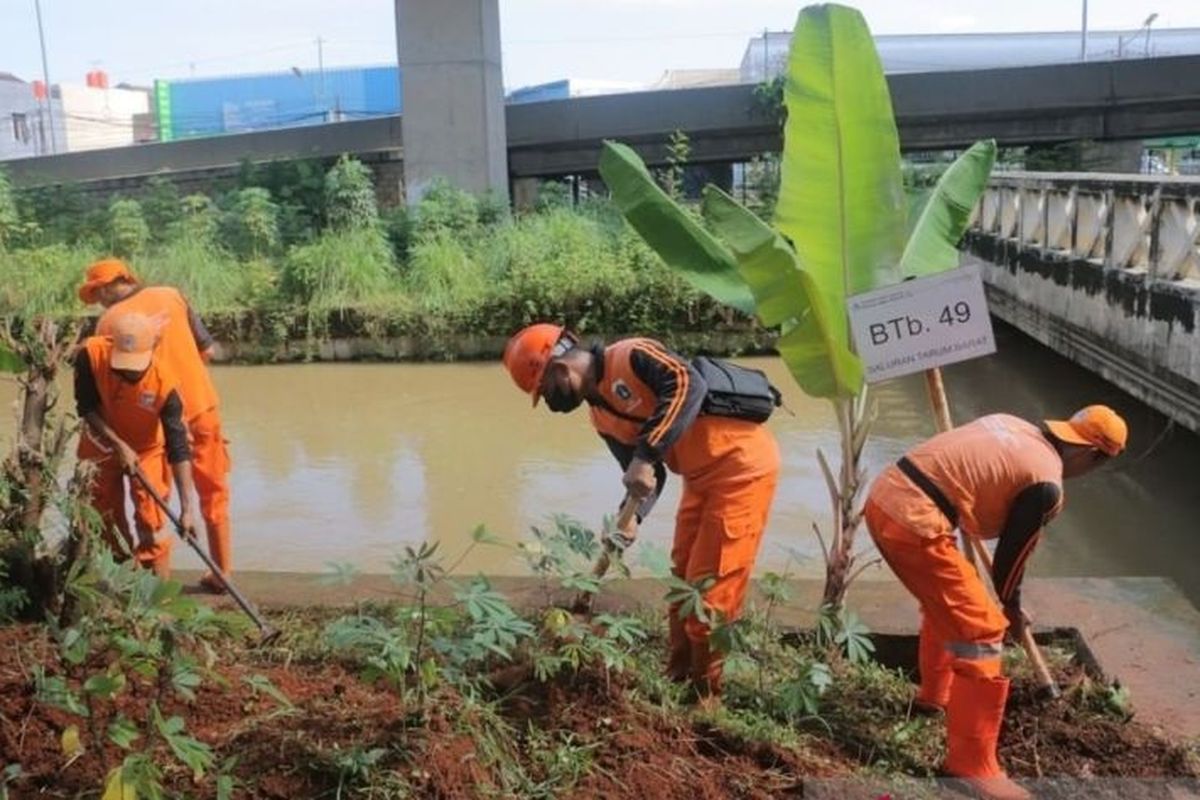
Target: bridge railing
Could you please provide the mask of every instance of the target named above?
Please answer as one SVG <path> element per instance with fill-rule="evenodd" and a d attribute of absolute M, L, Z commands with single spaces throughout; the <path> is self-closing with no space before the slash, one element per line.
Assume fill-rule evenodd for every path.
<path fill-rule="evenodd" d="M 1079 173 L 1011 173 L 995 173 L 972 217 L 971 230 L 1005 240 L 1016 241 L 1020 246 L 1142 274 L 1155 281 L 1200 281 L 1200 177 L 1180 177 Z"/>

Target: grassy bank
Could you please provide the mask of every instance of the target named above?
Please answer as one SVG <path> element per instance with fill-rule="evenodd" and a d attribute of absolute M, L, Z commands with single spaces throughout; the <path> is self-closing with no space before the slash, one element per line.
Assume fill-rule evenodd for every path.
<path fill-rule="evenodd" d="M 288 204 L 299 191 L 295 185 L 245 186 L 216 197 L 180 197 L 164 182 L 140 199 L 122 198 L 88 209 L 70 201 L 67 189 L 14 191 L 5 187 L 17 218 L 0 227 L 0 317 L 24 317 L 41 313 L 72 315 L 86 312 L 74 294 L 88 262 L 111 253 L 125 258 L 144 282 L 180 287 L 223 341 L 276 343 L 337 338 L 504 336 L 532 320 L 560 320 L 583 332 L 702 333 L 751 329 L 750 323 L 693 291 L 652 252 L 606 200 L 591 200 L 575 208 L 552 193 L 537 210 L 513 217 L 505 206 L 439 184 L 414 208 L 378 212 L 364 168 L 345 160 L 324 175 L 319 205 Z"/>

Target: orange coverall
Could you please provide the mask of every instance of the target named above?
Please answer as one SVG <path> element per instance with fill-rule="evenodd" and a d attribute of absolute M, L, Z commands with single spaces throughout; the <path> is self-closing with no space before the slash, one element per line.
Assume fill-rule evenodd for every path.
<path fill-rule="evenodd" d="M 99 413 L 109 427 L 137 453 L 140 467 L 154 490 L 165 499 L 170 494 L 171 474 L 162 422 L 163 409 L 173 395 L 178 395 L 178 382 L 167 366 L 154 362 L 135 385 L 124 381 L 109 368 L 113 341 L 106 337 L 90 337 L 77 354 L 77 387 L 80 374 L 90 373 L 99 401 Z M 125 511 L 125 476 L 117 455 L 93 439 L 85 425 L 78 447 L 78 458 L 94 461 L 98 467 L 92 486 L 92 503 L 105 522 L 103 536 L 118 556 L 127 548 L 132 550 L 137 561 L 164 577 L 169 573 L 173 539 L 161 510 L 138 481 L 128 480 L 138 538 L 131 537 Z M 124 547 L 118 544 L 113 535 L 122 537 Z M 180 427 L 180 439 L 187 445 Z M 77 388 L 77 400 L 82 392 Z"/>
<path fill-rule="evenodd" d="M 590 404 L 591 421 L 624 468 L 635 455 L 657 464 L 660 491 L 665 478 L 661 463 L 684 478 L 683 494 L 677 514 L 672 554 L 673 574 L 692 583 L 709 575 L 716 580 L 703 596 L 707 606 L 722 620 L 733 620 L 739 616 L 776 488 L 780 463 L 778 446 L 766 426 L 741 419 L 699 414 L 707 387 L 690 365 L 651 339 L 633 337 L 596 350 L 597 389 L 603 401 Z M 668 672 L 676 680 L 692 679 L 703 692 L 719 693 L 723 658 L 709 648 L 710 628 L 694 616 L 680 620 L 677 605 L 669 611 L 670 649 Z M 641 510 L 643 516 L 653 503 L 653 497 Z"/>
<path fill-rule="evenodd" d="M 218 408 L 219 398 L 201 354 L 213 341 L 195 318 L 183 296 L 177 290 L 167 287 L 141 287 L 106 310 L 97 324 L 96 335 L 107 335 L 116 316 L 132 312 L 144 314 L 162 324 L 161 337 L 156 354 L 178 376 L 186 421 L 191 439 L 194 479 L 206 530 L 209 553 L 226 576 L 232 572 L 232 561 L 228 474 L 231 466 Z"/>
<path fill-rule="evenodd" d="M 1025 561 L 1037 543 L 1037 531 L 1061 509 L 1062 460 L 1037 427 L 1014 416 L 995 414 L 938 435 L 910 451 L 900 464 L 887 467 L 873 484 L 865 506 L 865 522 L 879 550 L 905 587 L 919 600 L 922 613 L 919 654 L 921 684 L 917 700 L 946 708 L 948 739 L 947 771 L 958 776 L 989 777 L 1003 774 L 996 759 L 995 746 L 1009 683 L 1001 677 L 1002 642 L 1009 622 L 954 542 L 955 521 L 967 534 L 989 540 L 1009 533 L 1014 508 L 1027 496 L 1051 498 L 1037 509 L 1011 559 L 996 551 L 997 588 L 1003 601 L 1012 602 L 1017 595 Z M 933 497 L 939 493 L 955 520 L 951 520 Z M 922 480 L 932 484 L 932 495 L 918 483 Z"/>

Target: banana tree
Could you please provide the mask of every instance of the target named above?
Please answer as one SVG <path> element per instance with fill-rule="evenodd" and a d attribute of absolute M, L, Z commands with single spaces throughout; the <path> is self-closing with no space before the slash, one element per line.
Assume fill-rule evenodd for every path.
<path fill-rule="evenodd" d="M 784 91 L 786 109 L 781 184 L 773 226 L 766 223 L 715 186 L 706 186 L 701 205 L 702 225 L 661 190 L 637 155 L 625 145 L 606 141 L 599 169 L 623 215 L 670 267 L 719 301 L 754 313 L 763 325 L 778 329 L 777 349 L 794 379 L 806 394 L 831 401 L 839 429 L 842 461 L 835 472 L 823 451 L 816 454 L 830 493 L 833 516 L 828 542 L 814 524 L 826 561 L 825 605 L 840 609 L 852 579 L 861 571 L 853 540 L 861 521 L 860 495 L 866 479 L 860 460 L 870 427 L 872 408 L 849 328 L 846 303 L 850 296 L 906 279 L 947 269 L 957 265 L 957 244 L 990 173 L 995 154 L 994 142 L 977 142 L 942 175 L 906 241 L 908 205 L 903 189 L 899 141 L 886 81 L 868 27 L 858 11 L 833 4 L 803 8 L 793 36 Z"/>

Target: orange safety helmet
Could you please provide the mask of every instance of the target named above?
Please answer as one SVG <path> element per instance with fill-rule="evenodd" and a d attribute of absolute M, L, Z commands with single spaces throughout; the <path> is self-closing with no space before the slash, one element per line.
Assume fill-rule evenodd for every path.
<path fill-rule="evenodd" d="M 554 355 L 555 346 L 563 337 L 566 329 L 562 326 L 546 323 L 538 323 L 526 327 L 511 337 L 506 346 L 503 356 L 503 362 L 518 388 L 532 397 L 533 406 L 537 405 L 540 398 L 540 386 L 544 372 Z"/>

